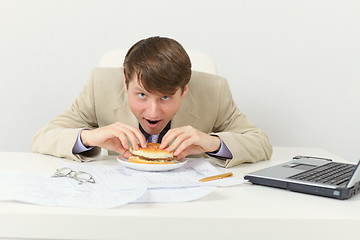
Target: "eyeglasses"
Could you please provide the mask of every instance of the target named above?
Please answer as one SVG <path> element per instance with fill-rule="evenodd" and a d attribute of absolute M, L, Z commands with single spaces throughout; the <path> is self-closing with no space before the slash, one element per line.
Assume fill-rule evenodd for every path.
<path fill-rule="evenodd" d="M 79 181 L 79 184 L 88 183 L 95 183 L 95 181 L 92 176 L 88 173 L 83 171 L 75 171 L 69 168 L 65 167 L 66 168 L 61 168 L 56 170 L 55 174 L 52 176 L 50 177 L 68 177 L 76 180 Z"/>

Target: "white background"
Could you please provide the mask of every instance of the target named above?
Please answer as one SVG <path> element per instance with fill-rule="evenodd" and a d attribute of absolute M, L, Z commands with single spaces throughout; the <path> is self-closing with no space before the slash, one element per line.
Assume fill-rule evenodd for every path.
<path fill-rule="evenodd" d="M 216 61 L 219 74 L 228 78 L 236 104 L 252 121 L 267 132 L 273 145 L 280 146 L 311 147 L 322 148 L 354 162 L 360 158 L 360 2 L 356 0 L 303 0 L 299 1 L 283 0 L 198 0 L 167 1 L 163 0 L 111 0 L 94 1 L 88 0 L 31 0 L 0 0 L 0 92 L 1 116 L 0 151 L 30 151 L 31 139 L 38 129 L 70 106 L 88 78 L 90 70 L 98 64 L 101 56 L 109 50 L 123 47 L 127 48 L 140 39 L 155 35 L 166 36 L 176 39 L 186 48 L 204 52 Z"/>

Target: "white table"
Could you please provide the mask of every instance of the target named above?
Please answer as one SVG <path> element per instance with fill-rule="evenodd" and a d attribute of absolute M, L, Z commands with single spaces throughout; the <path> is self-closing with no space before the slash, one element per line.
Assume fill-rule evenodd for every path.
<path fill-rule="evenodd" d="M 356 232 L 360 223 L 360 195 L 347 200 L 339 200 L 292 192 L 284 190 L 245 183 L 236 187 L 218 188 L 207 196 L 199 200 L 185 203 L 130 204 L 112 209 L 84 209 L 40 206 L 15 202 L 0 202 L 0 239 L 157 239 L 266 239 L 342 239 L 347 237 L 356 238 Z M 17 172 L 52 173 L 59 165 L 59 159 L 53 157 L 31 153 L 21 153 L 1 152 L 0 157 L 0 167 L 2 171 Z M 307 155 L 331 158 L 337 161 L 345 161 L 339 157 L 321 149 L 276 147 L 271 160 L 252 164 L 244 164 L 230 169 L 236 177 L 242 178 L 246 173 L 253 171 L 289 160 L 296 155 Z M 111 165 L 113 160 L 107 160 Z"/>

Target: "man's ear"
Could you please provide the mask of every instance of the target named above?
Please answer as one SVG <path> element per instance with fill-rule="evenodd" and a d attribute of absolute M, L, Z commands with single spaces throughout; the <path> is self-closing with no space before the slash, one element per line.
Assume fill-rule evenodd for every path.
<path fill-rule="evenodd" d="M 181 97 L 183 98 L 187 95 L 188 89 L 188 84 L 184 86 L 184 89 Z"/>
<path fill-rule="evenodd" d="M 127 93 L 128 91 L 128 90 L 126 82 L 126 78 L 124 76 L 124 82 L 123 80 L 124 88 L 126 91 Z"/>

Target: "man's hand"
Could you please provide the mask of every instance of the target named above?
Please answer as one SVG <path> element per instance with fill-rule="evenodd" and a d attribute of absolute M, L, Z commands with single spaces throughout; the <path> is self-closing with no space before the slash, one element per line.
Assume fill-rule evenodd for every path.
<path fill-rule="evenodd" d="M 166 148 L 167 151 L 171 151 L 175 150 L 174 154 L 179 160 L 191 154 L 199 154 L 205 152 L 211 152 L 216 151 L 220 148 L 221 142 L 220 137 L 210 135 L 202 132 L 196 129 L 191 126 L 187 126 L 174 129 L 170 129 L 165 135 L 162 140 L 160 148 Z M 168 148 L 167 146 L 173 141 L 173 142 Z"/>
<path fill-rule="evenodd" d="M 139 129 L 133 127 L 119 122 L 113 124 L 95 129 L 89 130 L 86 129 L 81 132 L 81 137 L 82 143 L 86 146 L 97 146 L 112 151 L 116 152 L 127 158 L 131 155 L 128 149 L 129 148 L 128 139 L 135 150 L 137 150 L 139 143 L 142 147 L 146 147 L 146 142 L 145 138 Z"/>

